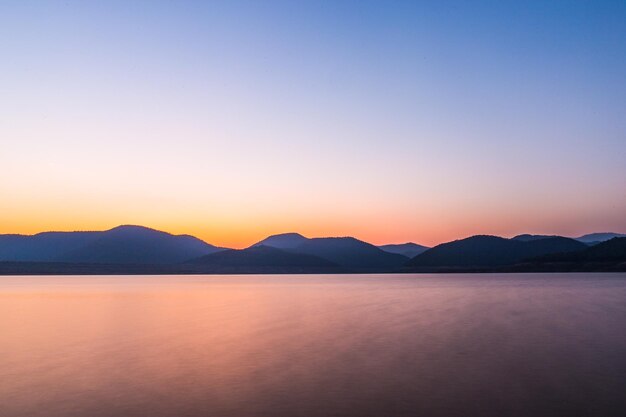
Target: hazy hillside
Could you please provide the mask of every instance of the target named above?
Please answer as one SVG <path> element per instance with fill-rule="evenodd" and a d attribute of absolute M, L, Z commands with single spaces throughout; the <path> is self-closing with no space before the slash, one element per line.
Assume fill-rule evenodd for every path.
<path fill-rule="evenodd" d="M 44 232 L 32 236 L 26 235 L 0 235 L 0 261 L 36 261 L 43 262 L 55 260 L 65 253 L 77 249 L 98 238 L 100 232 Z"/>
<path fill-rule="evenodd" d="M 389 253 L 393 253 L 405 256 L 409 258 L 413 258 L 415 256 L 420 254 L 429 249 L 429 247 L 424 246 L 410 242 L 409 243 L 399 244 L 390 244 L 386 245 L 378 246 L 378 248 L 384 251 Z"/>
<path fill-rule="evenodd" d="M 251 246 L 267 246 L 276 248 L 281 249 L 293 249 L 309 240 L 305 237 L 298 233 L 284 233 L 270 236 Z"/>
<path fill-rule="evenodd" d="M 186 235 L 175 235 L 139 226 L 120 226 L 110 230 L 93 232 L 46 232 L 30 236 L 24 235 L 0 235 L 0 261 L 96 263 L 150 263 L 159 264 L 180 262 L 217 251 L 221 249 L 208 244 L 194 237 Z"/>
<path fill-rule="evenodd" d="M 268 246 L 252 246 L 252 247 L 240 250 L 236 250 L 230 249 L 193 259 L 188 263 L 221 266 L 243 266 L 247 267 L 254 266 L 265 266 L 279 267 L 288 266 L 311 267 L 329 267 L 338 266 L 335 263 L 315 256 L 305 254 L 290 252 L 272 247 Z"/>
<path fill-rule="evenodd" d="M 549 238 L 560 237 L 562 236 L 550 235 L 538 235 L 526 234 L 522 234 L 516 236 L 512 238 L 512 240 L 523 241 L 525 242 L 530 241 L 539 240 Z"/>
<path fill-rule="evenodd" d="M 222 250 L 223 249 L 208 244 L 194 237 L 186 235 L 175 235 L 139 226 L 120 226 L 101 233 L 99 236 L 80 247 L 65 253 L 55 259 L 56 261 L 90 263 L 158 264 L 177 263 Z"/>
<path fill-rule="evenodd" d="M 617 237 L 621 238 L 626 237 L 626 234 L 622 234 L 609 232 L 605 232 L 601 233 L 594 233 L 588 234 L 575 238 L 577 240 L 589 244 L 595 244 L 609 240 Z"/>
<path fill-rule="evenodd" d="M 334 237 L 330 238 L 316 238 L 310 239 L 293 249 L 294 252 L 309 254 L 323 258 L 345 267 L 354 268 L 392 268 L 401 266 L 409 259 L 405 256 L 386 252 L 373 245 L 351 237 Z"/>
<path fill-rule="evenodd" d="M 609 240 L 587 248 L 583 251 L 579 251 L 546 255 L 535 258 L 533 261 L 548 262 L 626 262 L 626 237 L 616 237 Z"/>
<path fill-rule="evenodd" d="M 396 253 L 391 250 L 386 251 L 368 243 L 351 237 L 307 238 L 297 233 L 286 233 L 271 236 L 257 243 L 252 247 L 261 246 L 270 246 L 275 248 L 287 250 L 293 253 L 312 255 L 329 261 L 340 266 L 350 268 L 391 268 L 403 265 L 410 257 Z M 414 251 L 422 247 L 414 244 L 408 245 L 415 245 Z M 409 246 L 405 248 L 410 251 L 413 247 Z M 402 245 L 389 245 L 393 246 L 404 246 Z"/>
<path fill-rule="evenodd" d="M 179 262 L 221 250 L 194 237 L 186 235 L 175 235 L 139 226 L 121 226 L 105 231 L 73 232 L 46 232 L 30 236 L 24 235 L 0 235 L 0 261 L 61 262 L 103 263 L 152 263 L 161 264 L 171 262 Z"/>

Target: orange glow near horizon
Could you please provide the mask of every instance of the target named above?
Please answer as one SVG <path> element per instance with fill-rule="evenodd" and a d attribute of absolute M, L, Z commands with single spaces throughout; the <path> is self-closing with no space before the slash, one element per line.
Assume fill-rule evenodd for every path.
<path fill-rule="evenodd" d="M 291 7 L 264 1 L 244 6 L 200 1 L 183 8 L 172 2 L 159 2 L 149 9 L 123 2 L 102 6 L 97 2 L 70 7 L 61 3 L 34 6 L 16 2 L 0 2 L 3 63 L 0 67 L 0 233 L 32 234 L 52 230 L 106 230 L 122 224 L 136 224 L 176 234 L 192 234 L 214 245 L 243 248 L 271 234 L 296 231 L 306 236 L 351 236 L 376 244 L 413 242 L 430 246 L 476 234 L 512 235 L 530 233 L 573 236 L 594 232 L 626 232 L 626 119 L 624 115 L 626 42 L 615 34 L 623 34 L 623 8 L 571 6 L 569 12 L 537 5 L 480 9 L 470 3 L 449 9 L 416 1 L 413 6 L 376 3 L 340 7 L 298 4 Z M 478 17 L 484 30 L 475 30 Z"/>

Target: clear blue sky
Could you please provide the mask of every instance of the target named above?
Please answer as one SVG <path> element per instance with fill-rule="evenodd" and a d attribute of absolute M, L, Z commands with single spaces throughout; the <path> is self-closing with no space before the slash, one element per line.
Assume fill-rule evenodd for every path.
<path fill-rule="evenodd" d="M 475 233 L 515 234 L 521 232 L 576 234 L 604 230 L 626 231 L 626 1 L 361 2 L 177 2 L 3 1 L 0 5 L 0 213 L 0 232 L 31 232 L 47 229 L 91 229 L 131 223 L 196 234 L 216 244 L 245 245 L 266 234 L 294 230 L 311 235 L 350 234 L 379 243 L 410 240 L 431 244 Z"/>

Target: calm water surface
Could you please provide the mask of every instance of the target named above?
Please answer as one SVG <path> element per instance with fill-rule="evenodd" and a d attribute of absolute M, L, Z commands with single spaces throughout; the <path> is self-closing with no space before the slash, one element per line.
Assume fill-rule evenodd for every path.
<path fill-rule="evenodd" d="M 347 275 L 334 276 L 0 277 L 0 417 L 203 416 L 386 416 L 626 416 L 626 274 L 514 274 L 510 275 Z"/>

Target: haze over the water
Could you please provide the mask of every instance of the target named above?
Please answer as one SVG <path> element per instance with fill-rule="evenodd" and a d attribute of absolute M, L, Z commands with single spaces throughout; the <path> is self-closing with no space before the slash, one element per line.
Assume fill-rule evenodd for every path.
<path fill-rule="evenodd" d="M 44 230 L 100 230 L 127 223 L 142 224 L 176 233 L 190 233 L 217 245 L 241 248 L 275 232 L 297 231 L 309 236 L 351 235 L 377 244 L 410 241 L 429 245 L 477 233 L 503 234 L 538 233 L 575 236 L 594 231 L 626 231 L 626 3 L 622 1 L 438 2 L 210 2 L 7 2 L 0 3 L 0 233 L 32 233 Z"/>

